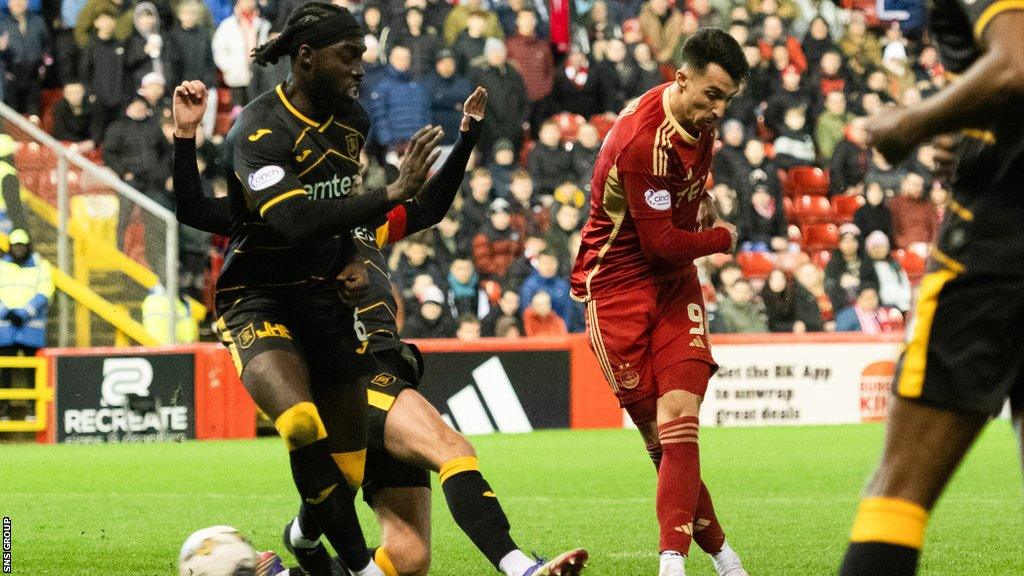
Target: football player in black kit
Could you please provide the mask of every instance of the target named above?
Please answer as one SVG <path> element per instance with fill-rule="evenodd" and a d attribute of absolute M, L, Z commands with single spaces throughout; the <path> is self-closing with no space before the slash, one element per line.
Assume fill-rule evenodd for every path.
<path fill-rule="evenodd" d="M 932 255 L 930 271 L 921 284 L 910 340 L 899 365 L 882 461 L 860 505 L 840 573 L 844 576 L 907 576 L 915 574 L 929 514 L 957 466 L 989 419 L 1009 400 L 1019 436 L 1024 408 L 1024 215 L 1024 3 L 1020 0 L 929 0 L 929 32 L 951 77 L 952 85 L 911 108 L 884 110 L 867 122 L 872 144 L 892 163 L 904 159 L 918 144 L 935 139 L 938 168 L 951 178 L 952 197 Z"/>
<path fill-rule="evenodd" d="M 438 128 L 424 128 L 413 139 L 407 160 L 395 184 L 354 197 L 347 194 L 359 171 L 358 157 L 369 126 L 367 114 L 353 97 L 362 78 L 363 29 L 346 9 L 315 1 L 296 10 L 279 37 L 253 51 L 257 63 L 271 62 L 288 55 L 292 63 L 290 80 L 246 105 L 225 142 L 228 175 L 228 252 L 217 284 L 216 303 L 221 335 L 229 346 L 244 384 L 254 401 L 273 421 L 288 450 L 294 482 L 308 511 L 353 575 L 385 576 L 367 549 L 354 507 L 354 493 L 362 483 L 366 452 L 366 375 L 379 371 L 375 359 L 365 352 L 365 334 L 355 317 L 355 311 L 338 297 L 339 280 L 363 268 L 349 230 L 383 214 L 420 191 L 442 133 Z"/>
<path fill-rule="evenodd" d="M 437 411 L 415 389 L 423 369 L 417 350 L 397 337 L 395 305 L 382 247 L 438 223 L 449 208 L 460 185 L 469 156 L 477 141 L 487 93 L 480 87 L 466 100 L 459 140 L 446 162 L 415 198 L 397 206 L 382 217 L 371 218 L 351 232 L 368 271 L 369 291 L 357 301 L 358 318 L 368 335 L 367 348 L 380 363 L 383 371 L 368 376 L 369 427 L 367 464 L 363 487 L 365 501 L 373 508 L 382 527 L 382 545 L 375 550 L 375 559 L 386 574 L 408 576 L 426 574 L 430 563 L 430 469 L 438 473 L 451 513 L 458 524 L 497 569 L 509 576 L 575 575 L 582 571 L 587 556 L 584 550 L 571 550 L 549 561 L 530 559 L 512 540 L 508 521 L 490 486 L 481 475 L 473 448 L 464 437 L 445 424 Z M 174 175 L 178 216 L 185 223 L 222 234 L 229 218 L 226 204 L 202 196 L 192 138 L 176 139 Z M 315 576 L 329 576 L 336 568 L 319 540 L 320 530 L 305 503 L 296 519 L 286 525 L 285 542 L 307 572 Z M 205 109 L 205 89 L 200 82 L 186 82 L 175 90 L 174 105 L 177 128 L 186 134 L 193 133 Z"/>

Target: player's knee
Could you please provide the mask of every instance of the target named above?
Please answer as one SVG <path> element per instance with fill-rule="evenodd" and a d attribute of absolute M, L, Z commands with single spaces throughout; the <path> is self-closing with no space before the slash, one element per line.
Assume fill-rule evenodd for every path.
<path fill-rule="evenodd" d="M 451 452 L 452 458 L 463 457 L 477 457 L 474 446 L 462 434 L 453 430 L 447 436 L 445 440 Z"/>
<path fill-rule="evenodd" d="M 431 562 L 431 552 L 428 544 L 416 538 L 406 538 L 399 544 L 393 545 L 389 544 L 386 550 L 387 555 L 396 573 L 400 576 L 424 576 L 428 574 Z"/>
<path fill-rule="evenodd" d="M 300 402 L 284 411 L 274 422 L 275 427 L 290 451 L 310 444 L 326 437 L 326 431 L 317 409 L 312 402 Z"/>
<path fill-rule="evenodd" d="M 700 397 L 692 393 L 680 390 L 671 390 L 658 399 L 657 406 L 657 421 L 659 425 L 684 417 L 695 417 L 699 415 L 701 401 Z"/>

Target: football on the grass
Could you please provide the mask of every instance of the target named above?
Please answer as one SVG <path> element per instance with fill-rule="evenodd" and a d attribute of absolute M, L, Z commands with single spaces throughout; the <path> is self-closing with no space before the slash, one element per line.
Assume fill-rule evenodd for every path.
<path fill-rule="evenodd" d="M 179 557 L 179 576 L 253 576 L 255 572 L 257 552 L 235 528 L 228 526 L 213 526 L 196 531 L 187 538 L 182 547 Z"/>

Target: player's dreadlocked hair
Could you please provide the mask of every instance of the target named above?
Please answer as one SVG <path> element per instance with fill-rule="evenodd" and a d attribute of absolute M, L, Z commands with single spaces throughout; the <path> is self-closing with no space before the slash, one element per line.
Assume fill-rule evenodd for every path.
<path fill-rule="evenodd" d="M 346 37 L 361 36 L 362 30 L 358 23 L 348 10 L 330 3 L 321 1 L 303 3 L 288 19 L 280 35 L 254 49 L 252 53 L 254 61 L 257 65 L 264 66 L 275 63 L 283 56 L 295 56 L 303 43 L 315 48 L 330 45 Z"/>
<path fill-rule="evenodd" d="M 723 30 L 716 28 L 701 27 L 684 44 L 682 48 L 683 61 L 701 72 L 705 70 L 708 64 L 713 63 L 717 64 L 723 68 L 735 82 L 741 82 L 745 80 L 749 71 L 749 65 L 743 52 L 736 40 Z"/>

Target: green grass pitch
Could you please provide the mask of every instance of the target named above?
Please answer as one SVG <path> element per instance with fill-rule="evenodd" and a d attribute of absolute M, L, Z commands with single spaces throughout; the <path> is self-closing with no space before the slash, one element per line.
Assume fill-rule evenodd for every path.
<path fill-rule="evenodd" d="M 298 503 L 291 484 L 286 453 L 276 438 L 251 441 L 192 442 L 182 444 L 74 446 L 0 445 L 0 514 L 13 518 L 13 573 L 35 576 L 160 576 L 176 574 L 175 562 L 180 543 L 193 529 L 226 522 L 247 533 L 257 547 L 280 549 L 280 530 Z M 877 425 L 742 429 L 706 429 L 701 432 L 703 471 L 730 540 L 754 576 L 825 576 L 835 574 L 860 490 L 880 454 L 883 427 Z M 656 477 L 636 432 L 620 431 L 557 431 L 474 438 L 484 470 L 511 518 L 514 536 L 523 548 L 545 554 L 580 545 L 592 551 L 588 573 L 594 576 L 649 576 L 657 573 L 657 535 L 653 499 Z M 1024 573 L 1024 527 L 1020 468 L 1012 429 L 1007 422 L 995 422 L 984 434 L 939 506 L 929 529 L 923 575 L 1008 575 Z M 455 526 L 435 485 L 432 575 L 459 576 L 494 574 L 490 566 Z M 695 548 L 688 567 L 690 576 L 713 576 L 710 561 Z M 375 542 L 378 531 L 360 500 L 368 541 Z"/>

